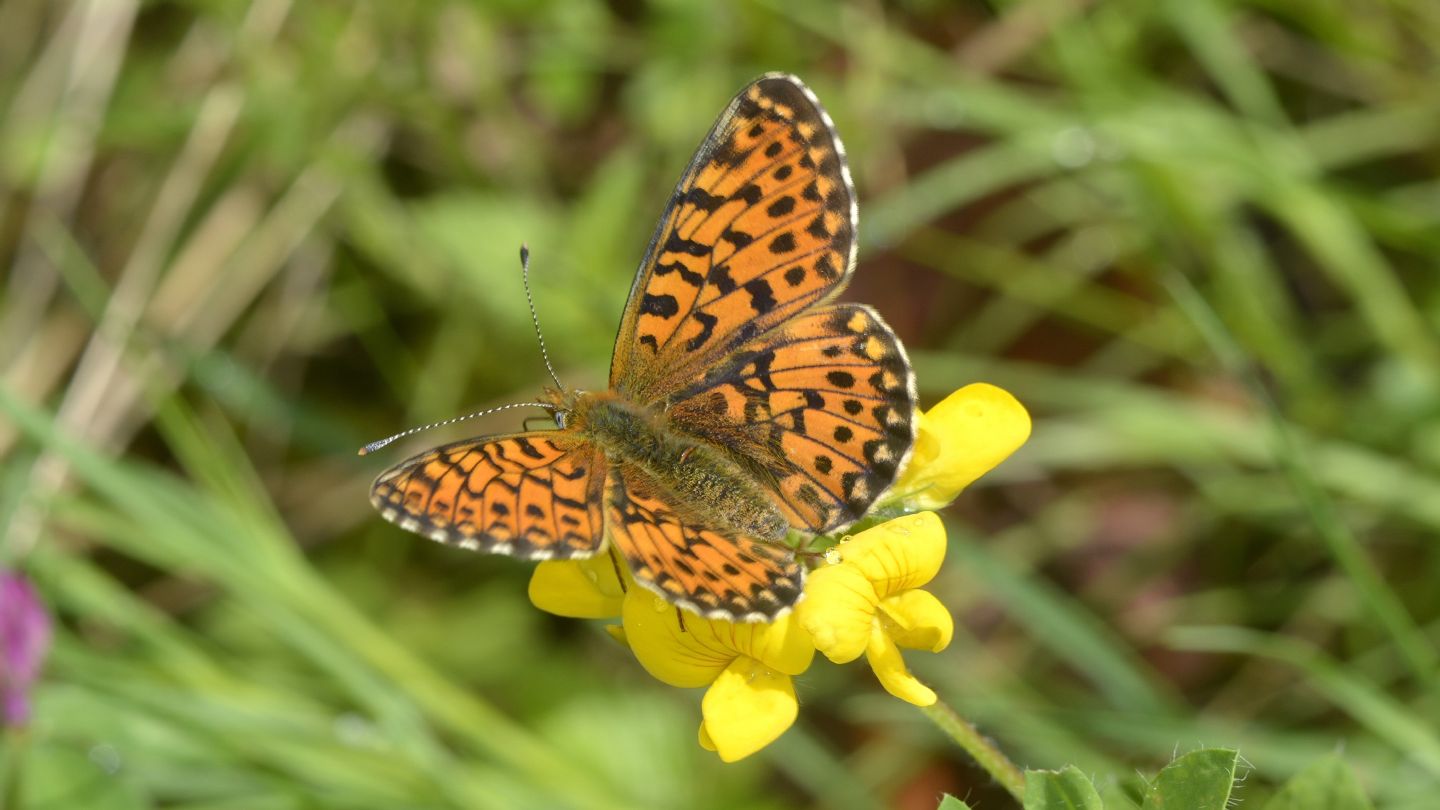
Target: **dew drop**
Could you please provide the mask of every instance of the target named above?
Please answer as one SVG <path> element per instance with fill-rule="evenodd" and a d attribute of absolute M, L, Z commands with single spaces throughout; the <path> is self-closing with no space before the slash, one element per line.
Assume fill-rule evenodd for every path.
<path fill-rule="evenodd" d="M 105 773 L 109 775 L 114 775 L 119 772 L 122 766 L 122 757 L 118 749 L 107 743 L 101 743 L 91 747 L 87 753 L 88 759 Z"/>
<path fill-rule="evenodd" d="M 1098 148 L 1096 140 L 1090 131 L 1082 127 L 1068 127 L 1055 134 L 1052 144 L 1052 155 L 1056 163 L 1066 169 L 1078 169 L 1088 164 L 1095 158 Z"/>
<path fill-rule="evenodd" d="M 824 556 L 826 563 L 832 565 L 840 563 L 843 559 L 838 546 L 832 546 L 824 550 Z"/>
<path fill-rule="evenodd" d="M 339 714 L 335 719 L 333 725 L 333 731 L 338 740 L 347 746 L 358 747 L 369 745 L 374 741 L 374 729 L 366 718 L 357 713 L 351 712 Z"/>
<path fill-rule="evenodd" d="M 656 613 L 664 613 L 672 609 L 672 607 L 668 602 L 656 596 L 652 601 L 652 606 Z"/>

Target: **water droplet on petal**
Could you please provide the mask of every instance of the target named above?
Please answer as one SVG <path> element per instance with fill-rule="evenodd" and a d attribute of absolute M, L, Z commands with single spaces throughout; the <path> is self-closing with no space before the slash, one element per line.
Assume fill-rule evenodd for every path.
<path fill-rule="evenodd" d="M 652 602 L 653 609 L 658 613 L 663 613 L 672 609 L 672 606 L 667 602 L 661 598 L 655 597 Z"/>
<path fill-rule="evenodd" d="M 842 562 L 842 556 L 838 546 L 832 546 L 824 550 L 824 556 L 826 563 L 833 565 Z"/>
<path fill-rule="evenodd" d="M 587 579 L 594 584 L 598 584 L 599 575 L 596 571 L 587 568 L 584 572 Z"/>

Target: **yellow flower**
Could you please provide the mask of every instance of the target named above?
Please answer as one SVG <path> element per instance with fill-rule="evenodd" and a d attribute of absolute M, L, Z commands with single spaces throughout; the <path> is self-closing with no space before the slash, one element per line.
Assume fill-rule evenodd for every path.
<path fill-rule="evenodd" d="M 917 437 L 910 459 L 885 500 L 890 503 L 900 503 L 907 511 L 941 508 L 950 503 L 964 488 L 1003 461 L 1027 440 L 1031 429 L 1030 418 L 1024 407 L 1008 392 L 989 384 L 977 383 L 959 389 L 919 417 Z"/>
<path fill-rule="evenodd" d="M 793 612 L 769 624 L 732 622 L 705 619 L 674 607 L 644 588 L 631 587 L 623 600 L 622 619 L 626 638 L 637 659 L 652 676 L 669 685 L 685 688 L 709 686 L 700 704 L 703 718 L 699 731 L 700 744 L 729 763 L 744 758 L 772 742 L 793 724 L 799 709 L 792 678 L 807 669 L 815 652 L 809 636 L 794 620 Z"/>
<path fill-rule="evenodd" d="M 832 563 L 813 572 L 807 581 L 805 598 L 796 609 L 798 622 L 810 634 L 817 649 L 834 663 L 848 663 L 864 653 L 884 688 L 892 694 L 920 707 L 934 704 L 938 696 L 907 671 L 898 647 L 942 651 L 953 636 L 953 619 L 937 598 L 918 587 L 930 581 L 938 572 L 946 550 L 946 534 L 939 517 L 934 512 L 923 512 L 889 521 L 865 531 L 831 549 L 826 556 Z"/>
<path fill-rule="evenodd" d="M 528 593 L 530 600 L 537 608 L 556 615 L 574 618 L 599 619 L 619 617 L 621 613 L 621 605 L 627 589 L 631 587 L 628 569 L 614 557 L 613 552 L 607 549 L 591 558 L 578 560 L 544 561 L 536 566 L 529 584 Z"/>

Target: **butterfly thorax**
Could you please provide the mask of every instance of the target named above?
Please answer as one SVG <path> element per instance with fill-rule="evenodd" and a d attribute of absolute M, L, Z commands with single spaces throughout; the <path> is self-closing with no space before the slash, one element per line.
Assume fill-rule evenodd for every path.
<path fill-rule="evenodd" d="M 687 436 L 669 426 L 663 411 L 640 405 L 611 392 L 589 392 L 572 395 L 565 425 L 599 446 L 612 465 L 628 465 L 640 469 L 668 498 L 675 509 L 716 528 L 724 528 L 748 537 L 765 540 L 781 540 L 789 530 L 786 519 L 754 479 L 720 449 Z"/>

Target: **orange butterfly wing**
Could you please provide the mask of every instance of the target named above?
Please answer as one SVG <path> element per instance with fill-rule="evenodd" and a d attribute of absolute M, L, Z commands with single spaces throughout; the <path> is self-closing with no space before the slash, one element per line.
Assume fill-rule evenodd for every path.
<path fill-rule="evenodd" d="M 863 305 L 843 304 L 812 310 L 748 345 L 677 397 L 668 414 L 673 424 L 763 466 L 791 525 L 818 533 L 833 531 L 858 520 L 894 480 L 914 442 L 914 379 L 901 343 L 876 312 Z"/>
<path fill-rule="evenodd" d="M 611 537 L 628 564 L 636 581 L 674 604 L 707 617 L 741 621 L 769 621 L 786 612 L 799 598 L 804 571 L 788 547 L 759 542 L 708 527 L 673 507 L 661 493 L 660 488 L 642 472 L 629 466 L 613 471 L 608 498 Z"/>
<path fill-rule="evenodd" d="M 386 520 L 437 541 L 469 549 L 534 559 L 590 557 L 602 547 L 605 529 L 601 507 L 606 466 L 600 453 L 587 443 L 558 430 L 468 440 L 435 448 L 405 461 L 382 473 L 371 487 L 371 501 Z"/>
<path fill-rule="evenodd" d="M 623 314 L 611 370 L 611 388 L 639 403 L 656 403 L 695 378 L 741 344 L 769 330 L 843 288 L 854 264 L 857 209 L 843 149 L 829 118 L 811 92 L 795 77 L 772 73 L 753 82 L 732 101 L 712 129 L 679 182 L 647 251 Z"/>
<path fill-rule="evenodd" d="M 813 93 L 794 77 L 769 73 L 742 90 L 717 121 L 678 183 L 637 274 L 621 322 L 611 369 L 611 388 L 634 403 L 665 407 L 670 427 L 714 444 L 771 487 L 790 525 L 816 532 L 832 530 L 856 520 L 891 482 L 913 442 L 913 380 L 898 339 L 871 309 L 846 305 L 814 309 L 844 288 L 854 267 L 857 208 L 842 145 Z M 714 618 L 769 621 L 798 600 L 804 571 L 791 550 L 706 524 L 703 505 L 671 503 L 664 487 L 633 466 L 610 467 L 598 449 L 562 430 L 460 442 L 419 455 L 385 472 L 372 488 L 372 500 L 385 518 L 408 530 L 463 547 L 533 558 L 587 557 L 603 546 L 606 528 L 641 583 L 675 604 Z"/>

